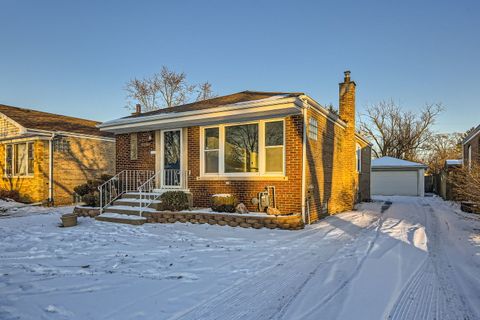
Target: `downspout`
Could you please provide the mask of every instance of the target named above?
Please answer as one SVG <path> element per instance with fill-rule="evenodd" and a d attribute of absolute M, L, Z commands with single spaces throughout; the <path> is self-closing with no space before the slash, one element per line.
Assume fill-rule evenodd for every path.
<path fill-rule="evenodd" d="M 53 158 L 54 160 L 53 153 L 53 141 L 55 137 L 55 133 L 52 133 L 51 137 L 49 140 L 49 182 L 48 197 L 48 201 L 50 205 L 53 204 Z"/>
<path fill-rule="evenodd" d="M 306 141 L 307 133 L 306 135 L 307 127 L 307 114 L 308 104 L 305 99 L 303 101 L 302 113 L 303 117 L 303 130 L 302 153 L 302 193 L 301 198 L 302 204 L 301 208 L 302 212 L 302 218 L 304 225 L 306 222 L 306 216 L 307 212 L 306 203 L 306 163 L 307 165 L 306 156 Z"/>

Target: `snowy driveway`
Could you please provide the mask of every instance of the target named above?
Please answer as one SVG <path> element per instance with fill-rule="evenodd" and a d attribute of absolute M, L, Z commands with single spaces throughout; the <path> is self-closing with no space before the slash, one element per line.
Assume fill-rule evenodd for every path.
<path fill-rule="evenodd" d="M 345 213 L 330 217 L 301 231 L 259 230 L 188 224 L 148 224 L 138 227 L 96 222 L 88 218 L 79 218 L 80 225 L 74 228 L 57 228 L 59 213 L 5 218 L 0 218 L 0 319 L 480 319 L 480 217 L 462 213 L 450 205 L 437 198 L 383 197 L 374 203 L 362 204 L 358 211 Z"/>

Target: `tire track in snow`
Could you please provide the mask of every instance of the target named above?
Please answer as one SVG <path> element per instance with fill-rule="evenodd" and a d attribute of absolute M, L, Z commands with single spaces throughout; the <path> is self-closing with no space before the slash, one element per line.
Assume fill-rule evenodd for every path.
<path fill-rule="evenodd" d="M 438 221 L 434 210 L 430 204 L 423 200 L 421 204 L 416 204 L 415 212 L 422 212 L 425 223 L 425 229 L 429 237 L 427 242 L 428 254 L 426 258 L 408 282 L 398 297 L 396 302 L 390 312 L 388 318 L 392 320 L 413 319 L 474 319 L 473 316 L 460 292 L 448 275 L 451 272 L 447 258 L 441 251 L 440 244 Z"/>
<path fill-rule="evenodd" d="M 338 245 L 340 241 L 346 244 L 355 241 L 355 237 L 343 230 L 342 232 L 326 242 L 323 242 L 321 237 L 314 233 L 298 239 L 302 244 L 308 244 L 308 250 L 303 247 L 301 253 L 297 253 L 294 248 L 283 254 L 280 273 L 276 274 L 274 269 L 279 263 L 248 279 L 230 287 L 193 308 L 170 319 L 241 319 L 251 318 L 260 319 L 274 319 L 282 316 L 282 311 L 295 297 L 315 274 L 324 267 L 329 266 L 332 262 L 331 258 L 338 254 Z M 362 228 L 352 225 L 358 233 L 369 232 L 372 226 L 379 218 L 369 218 L 369 223 Z M 329 243 L 330 247 L 326 256 L 320 257 L 315 254 L 315 247 L 321 247 L 324 253 Z"/>

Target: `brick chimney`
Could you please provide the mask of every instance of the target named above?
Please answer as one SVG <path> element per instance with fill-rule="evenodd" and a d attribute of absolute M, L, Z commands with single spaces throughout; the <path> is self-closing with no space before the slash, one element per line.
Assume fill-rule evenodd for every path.
<path fill-rule="evenodd" d="M 133 115 L 137 115 L 141 114 L 141 104 L 136 104 L 135 110 L 136 111 L 131 114 Z"/>
<path fill-rule="evenodd" d="M 353 207 L 356 192 L 352 187 L 357 184 L 356 161 L 355 155 L 356 151 L 355 126 L 355 94 L 356 84 L 350 78 L 350 71 L 344 71 L 344 81 L 339 84 L 339 115 L 342 120 L 346 122 L 347 126 L 344 132 L 344 137 L 341 148 L 342 158 L 341 162 L 343 167 L 342 173 L 344 201 L 347 201 L 348 207 L 343 209 L 349 209 Z"/>
<path fill-rule="evenodd" d="M 339 115 L 341 119 L 347 123 L 349 127 L 351 126 L 355 129 L 355 90 L 356 86 L 355 82 L 351 81 L 350 76 L 350 71 L 344 71 L 344 82 L 339 84 Z"/>

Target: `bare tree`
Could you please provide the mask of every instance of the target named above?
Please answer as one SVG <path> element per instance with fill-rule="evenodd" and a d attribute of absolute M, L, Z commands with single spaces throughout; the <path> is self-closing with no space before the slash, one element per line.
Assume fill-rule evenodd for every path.
<path fill-rule="evenodd" d="M 443 168 L 446 160 L 451 159 L 460 159 L 462 155 L 461 139 L 465 136 L 461 133 L 447 133 L 445 134 L 433 134 L 425 143 L 422 149 L 424 149 L 419 157 L 421 161 L 429 166 L 429 172 L 433 174 L 438 174 Z"/>
<path fill-rule="evenodd" d="M 209 82 L 205 82 L 200 84 L 197 86 L 197 92 L 198 92 L 196 100 L 197 101 L 207 100 L 208 99 L 215 98 L 217 95 L 213 93 L 212 86 Z"/>
<path fill-rule="evenodd" d="M 389 101 L 383 101 L 368 108 L 366 114 L 361 115 L 360 120 L 360 131 L 373 142 L 373 152 L 376 157 L 389 156 L 404 159 L 413 160 L 417 160 L 421 150 L 424 145 L 432 135 L 431 129 L 437 117 L 444 108 L 439 104 L 428 104 L 417 112 L 407 111 L 403 110 L 391 100 Z"/>
<path fill-rule="evenodd" d="M 151 111 L 160 108 L 159 99 L 159 85 L 156 80 L 155 74 L 154 76 L 141 79 L 134 78 L 127 83 L 125 87 L 125 91 L 127 92 L 127 107 L 133 108 L 136 103 L 140 103 L 145 111 Z"/>
<path fill-rule="evenodd" d="M 136 103 L 140 103 L 145 111 L 150 111 L 162 108 L 175 106 L 187 103 L 191 100 L 193 92 L 198 91 L 197 101 L 214 96 L 210 83 L 206 82 L 198 86 L 188 84 L 185 73 L 180 73 L 170 70 L 164 65 L 160 72 L 146 77 L 142 79 L 135 78 L 126 83 L 125 89 L 127 93 L 128 107 L 132 108 Z"/>
<path fill-rule="evenodd" d="M 474 163 L 470 166 L 463 166 L 455 171 L 452 181 L 454 191 L 456 200 L 471 202 L 476 205 L 480 207 L 480 164 Z"/>

